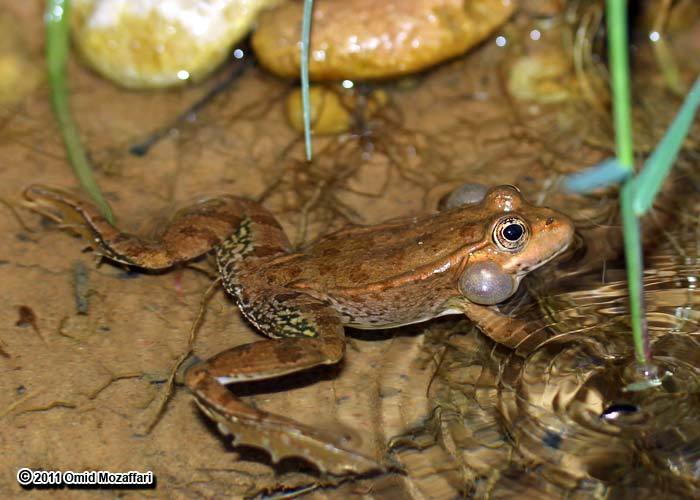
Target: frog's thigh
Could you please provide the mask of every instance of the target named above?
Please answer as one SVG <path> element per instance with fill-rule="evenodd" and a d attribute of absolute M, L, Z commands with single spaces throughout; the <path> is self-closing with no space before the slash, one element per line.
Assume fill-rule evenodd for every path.
<path fill-rule="evenodd" d="M 329 306 L 306 295 L 290 290 L 275 293 L 269 290 L 264 290 L 256 294 L 255 301 L 248 297 L 239 297 L 239 305 L 243 312 L 254 325 L 271 339 L 238 346 L 223 352 L 209 359 L 206 363 L 206 370 L 208 374 L 220 379 L 223 384 L 242 381 L 266 379 L 291 373 L 321 365 L 337 363 L 343 357 L 345 345 L 344 338 L 344 331 L 340 315 Z"/>

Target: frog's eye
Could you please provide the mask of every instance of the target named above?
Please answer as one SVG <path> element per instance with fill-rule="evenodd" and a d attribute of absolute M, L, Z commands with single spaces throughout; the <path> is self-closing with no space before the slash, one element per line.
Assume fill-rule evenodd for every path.
<path fill-rule="evenodd" d="M 493 233 L 493 239 L 499 249 L 510 252 L 516 252 L 523 248 L 529 237 L 529 230 L 524 220 L 518 217 L 512 216 L 500 219 L 495 226 Z"/>

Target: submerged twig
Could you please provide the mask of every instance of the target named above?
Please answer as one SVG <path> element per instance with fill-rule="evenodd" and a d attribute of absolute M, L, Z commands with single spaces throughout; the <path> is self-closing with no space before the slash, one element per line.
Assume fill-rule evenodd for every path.
<path fill-rule="evenodd" d="M 229 88 L 241 76 L 248 65 L 247 62 L 241 61 L 233 65 L 232 69 L 228 76 L 222 81 L 217 84 L 185 111 L 179 115 L 170 123 L 150 133 L 146 139 L 130 147 L 129 152 L 133 155 L 141 157 L 146 155 L 150 150 L 154 146 L 174 129 L 184 123 L 192 120 L 192 118 L 220 94 Z"/>
<path fill-rule="evenodd" d="M 88 283 L 89 274 L 86 267 L 82 261 L 76 261 L 73 266 L 74 290 L 76 309 L 76 313 L 80 315 L 87 315 L 89 306 L 88 297 L 89 288 Z"/>
<path fill-rule="evenodd" d="M 677 95 L 682 96 L 687 90 L 682 80 L 676 63 L 670 47 L 666 40 L 665 29 L 671 8 L 672 0 L 662 0 L 658 13 L 653 25 L 649 38 L 656 61 L 659 68 L 669 89 Z"/>

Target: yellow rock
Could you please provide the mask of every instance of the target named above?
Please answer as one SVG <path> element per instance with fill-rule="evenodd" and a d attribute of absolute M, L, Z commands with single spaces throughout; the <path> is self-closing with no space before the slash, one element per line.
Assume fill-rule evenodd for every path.
<path fill-rule="evenodd" d="M 311 128 L 314 133 L 324 135 L 340 134 L 349 131 L 354 124 L 356 109 L 359 104 L 356 92 L 335 91 L 323 85 L 312 85 L 309 90 L 311 117 Z M 296 132 L 304 132 L 301 93 L 301 89 L 295 89 L 288 97 L 286 103 L 286 111 L 288 122 Z M 384 91 L 375 90 L 367 97 L 364 110 L 359 110 L 365 119 L 369 118 L 388 102 L 388 97 Z"/>
<path fill-rule="evenodd" d="M 338 94 L 322 86 L 311 86 L 309 90 L 311 117 L 311 128 L 315 134 L 339 134 L 349 130 L 352 122 L 352 117 L 349 109 L 344 106 Z M 300 89 L 295 89 L 288 97 L 286 103 L 286 112 L 288 121 L 292 128 L 299 132 L 304 131 L 301 93 Z"/>
<path fill-rule="evenodd" d="M 20 101 L 34 90 L 40 82 L 43 68 L 38 65 L 39 59 L 30 55 L 26 41 L 22 36 L 21 25 L 15 18 L 6 13 L 0 13 L 0 105 L 9 105 Z"/>
<path fill-rule="evenodd" d="M 190 79 L 201 79 L 220 64 L 228 54 L 233 44 L 247 34 L 262 9 L 278 4 L 280 0 L 74 0 L 71 14 L 71 23 L 73 39 L 82 56 L 92 68 L 107 78 L 125 87 L 136 88 L 164 87 L 180 84 Z"/>
<path fill-rule="evenodd" d="M 517 0 L 320 0 L 315 2 L 310 53 L 310 78 L 318 80 L 389 78 L 418 71 L 465 52 L 486 37 L 507 20 L 516 8 Z M 252 38 L 252 44 L 261 63 L 273 72 L 284 77 L 298 77 L 300 56 L 299 51 L 300 30 L 303 7 L 301 2 L 283 4 L 261 15 L 258 26 Z"/>
<path fill-rule="evenodd" d="M 560 102 L 572 99 L 577 95 L 577 85 L 573 70 L 573 65 L 569 55 L 564 53 L 562 49 L 549 49 L 539 53 L 523 56 L 514 61 L 510 69 L 507 85 L 509 93 L 518 100 L 538 102 L 543 104 Z"/>

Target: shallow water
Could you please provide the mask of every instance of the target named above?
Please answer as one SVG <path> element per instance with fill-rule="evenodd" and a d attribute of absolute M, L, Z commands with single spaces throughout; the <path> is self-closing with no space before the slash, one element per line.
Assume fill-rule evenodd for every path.
<path fill-rule="evenodd" d="M 659 388 L 643 392 L 622 392 L 634 377 L 613 192 L 584 197 L 561 194 L 555 187 L 560 176 L 612 155 L 609 122 L 591 104 L 577 98 L 554 105 L 519 103 L 508 96 L 504 78 L 510 63 L 523 51 L 536 51 L 531 42 L 500 48 L 492 43 L 424 75 L 383 86 L 392 104 L 354 135 L 316 141 L 317 162 L 305 168 L 301 140 L 284 121 L 282 101 L 292 86 L 253 67 L 189 121 L 174 127 L 143 157 L 132 156 L 128 149 L 173 120 L 228 74 L 226 68 L 201 86 L 159 93 L 126 92 L 106 83 L 75 61 L 70 65 L 73 110 L 105 191 L 121 223 L 130 230 L 151 227 L 157 214 L 203 193 L 226 191 L 263 198 L 296 242 L 303 243 L 348 221 L 366 223 L 432 209 L 443 194 L 462 182 L 518 184 L 529 199 L 571 214 L 583 238 L 579 250 L 528 280 L 526 292 L 510 305 L 516 312 L 551 324 L 551 339 L 524 357 L 495 345 L 464 321 L 450 317 L 392 332 L 351 332 L 348 353 L 341 367 L 294 376 L 245 397 L 255 405 L 321 427 L 355 429 L 364 453 L 393 459 L 405 472 L 341 481 L 324 478 L 292 461 L 274 467 L 262 451 L 232 448 L 199 413 L 184 388 L 178 388 L 157 427 L 144 436 L 176 358 L 186 349 L 187 335 L 210 278 L 188 268 L 161 275 L 138 274 L 110 265 L 95 266 L 93 254 L 81 252 L 85 244 L 19 207 L 19 193 L 30 181 L 65 187 L 74 185 L 51 114 L 45 85 L 2 110 L 0 181 L 2 244 L 0 276 L 6 291 L 0 299 L 0 368 L 0 439 L 3 449 L 0 493 L 18 494 L 13 472 L 22 466 L 66 470 L 153 470 L 159 480 L 155 496 L 239 496 L 310 486 L 319 488 L 308 496 L 344 498 L 349 493 L 386 498 L 508 497 L 512 495 L 588 497 L 693 496 L 700 476 L 698 389 L 699 258 L 697 136 L 692 137 L 653 218 L 646 221 L 646 295 L 654 355 L 661 372 L 673 372 Z M 258 338 L 219 290 L 212 299 L 194 347 L 200 358 Z M 1 4 L 29 32 L 24 44 L 38 66 L 41 62 L 41 2 L 5 2 Z M 652 70 L 639 74 L 637 84 L 655 104 L 636 111 L 665 124 L 678 104 Z M 522 14 L 507 27 L 508 33 L 529 33 L 535 21 Z M 648 137 L 658 135 L 657 125 L 643 128 Z M 688 43 L 688 27 L 676 39 Z"/>
<path fill-rule="evenodd" d="M 654 361 L 665 378 L 661 387 L 641 392 L 625 392 L 625 387 L 636 378 L 626 315 L 626 283 L 619 280 L 621 273 L 608 269 L 605 285 L 601 285 L 601 272 L 577 278 L 575 290 L 557 293 L 545 298 L 558 334 L 524 360 L 510 355 L 489 357 L 481 368 L 491 374 L 471 381 L 458 376 L 473 367 L 474 359 L 466 367 L 442 366 L 450 390 L 455 391 L 467 384 L 466 399 L 451 399 L 463 413 L 460 424 L 488 438 L 475 440 L 481 447 L 477 454 L 490 456 L 488 473 L 477 465 L 476 469 L 488 477 L 501 470 L 505 477 L 487 485 L 493 495 L 507 491 L 537 492 L 535 477 L 545 479 L 550 493 L 566 494 L 599 492 L 613 497 L 652 494 L 691 496 L 698 486 L 700 446 L 698 419 L 698 324 L 696 316 L 700 298 L 695 288 L 689 285 L 699 273 L 696 228 L 687 231 L 682 227 L 669 233 L 681 247 L 667 243 L 660 246 L 648 261 L 650 268 L 645 275 L 645 294 Z M 458 445 L 467 468 L 473 462 L 474 441 L 466 447 Z M 521 476 L 518 488 L 506 479 L 513 473 Z M 494 437 L 500 453 L 484 451 L 494 445 Z M 485 487 L 477 481 L 475 488 Z"/>

